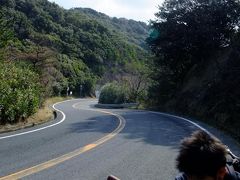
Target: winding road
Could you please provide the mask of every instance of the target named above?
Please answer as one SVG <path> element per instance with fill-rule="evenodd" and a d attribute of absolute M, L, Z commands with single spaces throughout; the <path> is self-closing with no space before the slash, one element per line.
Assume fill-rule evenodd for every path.
<path fill-rule="evenodd" d="M 43 125 L 0 135 L 0 180 L 7 179 L 58 179 L 105 180 L 110 173 L 118 177 L 123 180 L 132 180 L 151 179 L 170 180 L 174 178 L 178 172 L 175 168 L 175 160 L 181 139 L 189 135 L 194 131 L 198 129 L 199 124 L 218 137 L 225 143 L 230 146 L 235 153 L 239 155 L 239 146 L 230 138 L 218 131 L 201 123 L 195 124 L 185 119 L 160 113 L 145 111 L 121 109 L 115 109 L 109 110 L 93 108 L 97 101 L 93 99 L 76 99 L 59 103 L 54 106 L 58 111 L 58 117 L 53 121 Z"/>

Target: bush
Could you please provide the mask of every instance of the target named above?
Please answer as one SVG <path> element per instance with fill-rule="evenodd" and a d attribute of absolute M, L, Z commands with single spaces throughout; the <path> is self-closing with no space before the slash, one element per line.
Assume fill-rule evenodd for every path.
<path fill-rule="evenodd" d="M 107 84 L 102 88 L 99 99 L 99 103 L 106 104 L 120 104 L 128 102 L 128 94 L 125 88 L 122 87 L 116 83 L 111 83 Z"/>
<path fill-rule="evenodd" d="M 0 124 L 17 122 L 18 120 L 23 119 L 31 115 L 36 112 L 36 111 L 39 106 L 40 96 L 40 86 L 38 83 L 38 75 L 27 68 L 18 67 L 12 63 L 8 63 L 8 64 L 1 62 L 0 67 Z"/>

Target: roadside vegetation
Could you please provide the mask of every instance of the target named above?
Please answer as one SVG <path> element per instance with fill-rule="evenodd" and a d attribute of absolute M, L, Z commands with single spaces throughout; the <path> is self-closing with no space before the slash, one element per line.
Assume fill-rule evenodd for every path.
<path fill-rule="evenodd" d="M 101 92 L 99 99 L 99 103 L 104 104 L 119 104 L 128 103 L 129 101 L 129 92 L 124 87 L 120 85 L 115 82 L 116 83 L 109 83 L 103 86 Z"/>
<path fill-rule="evenodd" d="M 4 123 L 8 122 L 13 123 L 20 119 L 23 120 L 32 114 L 36 112 L 40 103 L 40 86 L 37 74 L 33 72 L 25 66 L 24 69 L 18 66 L 11 63 L 4 63 L 0 65 L 0 92 L 1 90 L 0 99 L 1 108 L 0 115 L 0 123 Z"/>
<path fill-rule="evenodd" d="M 37 109 L 35 113 L 28 117 L 19 121 L 17 122 L 19 123 L 14 123 L 0 124 L 0 133 L 3 132 L 13 131 L 16 130 L 28 127 L 32 127 L 49 121 L 54 119 L 54 111 L 52 107 L 53 104 L 66 100 L 71 99 L 71 97 L 54 97 L 52 98 L 48 98 L 43 102 L 41 107 L 38 109 Z"/>
<path fill-rule="evenodd" d="M 152 33 L 147 40 L 150 47 L 155 56 L 153 68 L 154 70 L 152 76 L 153 82 L 149 91 L 149 106 L 159 110 L 175 113 L 197 118 L 219 127 L 229 132 L 240 140 L 240 85 L 240 48 L 240 34 L 239 30 L 240 24 L 240 5 L 239 1 L 232 0 L 214 1 L 190 0 L 182 1 L 170 0 L 166 0 L 163 5 L 159 7 L 159 11 L 156 15 L 156 20 L 151 22 Z"/>
<path fill-rule="evenodd" d="M 139 62 L 134 62 L 136 63 L 130 63 L 126 65 L 127 72 L 118 76 L 111 82 L 104 85 L 101 89 L 101 93 L 99 99 L 99 103 L 106 104 L 113 104 L 134 103 L 140 103 L 145 106 L 147 98 L 148 90 L 148 89 L 151 83 L 150 75 L 151 73 L 150 68 L 147 64 Z"/>
<path fill-rule="evenodd" d="M 114 81 L 119 77 L 127 75 L 136 76 L 127 68 L 136 64 L 144 64 L 148 56 L 145 40 L 148 32 L 148 26 L 144 23 L 125 19 L 111 18 L 106 15 L 90 9 L 85 9 L 79 8 L 66 10 L 53 3 L 46 0 L 0 0 L 0 71 L 1 75 L 0 80 L 0 124 L 11 124 L 25 121 L 40 108 L 44 105 L 45 100 L 54 96 L 66 96 L 71 93 L 76 97 L 94 96 L 94 92 L 96 84 L 101 86 L 106 83 Z"/>
<path fill-rule="evenodd" d="M 38 109 L 38 111 L 26 119 L 26 123 L 35 125 L 41 123 L 43 123 L 47 121 L 52 120 L 55 118 L 53 112 L 55 111 L 52 107 L 52 105 L 58 102 L 60 102 L 74 98 L 69 96 L 70 97 L 55 97 L 47 98 L 43 103 L 40 109 Z"/>
<path fill-rule="evenodd" d="M 199 119 L 216 126 L 230 133 L 240 140 L 240 50 L 240 3 L 235 0 L 210 1 L 194 0 L 177 1 L 173 0 L 166 0 L 159 8 L 155 20 L 150 21 L 149 26 L 144 23 L 122 18 L 112 18 L 91 9 L 77 8 L 66 10 L 46 0 L 0 0 L 0 124 L 11 124 L 19 122 L 26 122 L 28 117 L 34 114 L 39 108 L 43 107 L 46 99 L 55 96 L 65 96 L 71 94 L 76 97 L 94 96 L 94 91 L 103 87 L 99 98 L 100 103 L 118 103 L 137 102 L 148 108 L 188 116 Z"/>

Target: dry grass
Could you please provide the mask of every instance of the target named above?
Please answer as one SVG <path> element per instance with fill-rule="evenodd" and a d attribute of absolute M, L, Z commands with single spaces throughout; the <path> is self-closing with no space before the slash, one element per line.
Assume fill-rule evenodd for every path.
<path fill-rule="evenodd" d="M 0 133 L 12 131 L 25 128 L 34 126 L 40 124 L 50 121 L 54 119 L 53 110 L 51 107 L 53 104 L 72 98 L 57 97 L 53 97 L 46 100 L 41 108 L 33 115 L 28 118 L 23 122 L 20 122 L 16 124 L 7 124 L 3 126 L 0 126 Z"/>

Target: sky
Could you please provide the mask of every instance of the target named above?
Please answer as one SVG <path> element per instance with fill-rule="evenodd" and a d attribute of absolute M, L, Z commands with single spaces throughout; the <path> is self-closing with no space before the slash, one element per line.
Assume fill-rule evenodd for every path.
<path fill-rule="evenodd" d="M 150 19 L 154 20 L 155 18 L 154 14 L 158 11 L 158 5 L 159 5 L 164 1 L 162 0 L 51 0 L 49 1 L 54 2 L 62 7 L 66 9 L 69 9 L 75 7 L 79 7 L 90 8 L 108 15 L 112 17 L 119 17 L 117 18 L 123 17 L 129 19 L 133 19 L 139 21 L 143 21 L 147 23 Z"/>

